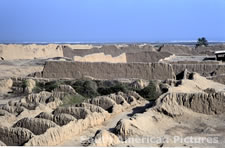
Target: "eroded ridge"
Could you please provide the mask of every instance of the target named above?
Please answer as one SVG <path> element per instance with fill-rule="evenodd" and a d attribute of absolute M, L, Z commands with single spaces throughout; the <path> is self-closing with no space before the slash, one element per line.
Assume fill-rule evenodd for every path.
<path fill-rule="evenodd" d="M 94 127 L 100 125 L 106 121 L 111 118 L 111 115 L 117 114 L 129 108 L 147 101 L 140 96 L 134 92 L 130 92 L 126 94 L 122 92 L 117 93 L 104 96 L 95 97 L 87 100 L 82 103 L 72 105 L 62 106 L 63 98 L 64 95 L 57 95 L 64 93 L 76 95 L 77 93 L 71 87 L 65 86 L 60 86 L 51 92 L 42 91 L 39 93 L 33 93 L 29 94 L 25 97 L 15 102 L 11 102 L 5 105 L 1 106 L 1 119 L 8 119 L 10 118 L 9 122 L 8 127 L 2 126 L 0 130 L 1 135 L 5 135 L 0 137 L 1 145 L 5 145 L 9 146 L 14 145 L 37 146 L 49 146 L 58 145 L 63 142 L 81 133 L 89 128 Z"/>

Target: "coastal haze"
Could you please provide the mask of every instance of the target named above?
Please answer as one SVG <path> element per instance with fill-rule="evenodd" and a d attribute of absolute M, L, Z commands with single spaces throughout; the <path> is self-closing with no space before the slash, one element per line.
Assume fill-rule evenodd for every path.
<path fill-rule="evenodd" d="M 210 1 L 206 0 L 172 1 L 160 0 L 106 1 L 102 0 L 94 1 L 85 0 L 45 1 L 33 1 L 23 0 L 19 1 L 3 0 L 0 4 L 0 137 L 0 146 L 41 146 L 120 147 L 144 147 L 224 147 L 225 137 L 225 44 L 224 13 L 225 3 L 221 0 Z"/>

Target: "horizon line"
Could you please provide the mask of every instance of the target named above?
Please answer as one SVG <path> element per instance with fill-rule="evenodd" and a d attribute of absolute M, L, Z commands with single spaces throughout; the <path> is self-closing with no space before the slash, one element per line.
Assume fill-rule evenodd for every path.
<path fill-rule="evenodd" d="M 21 42 L 1 42 L 0 40 L 0 44 L 155 44 L 159 43 L 160 44 L 165 43 L 163 44 L 170 43 L 175 43 L 173 44 L 180 43 L 188 43 L 186 44 L 191 43 L 189 44 L 194 43 L 198 42 L 196 41 L 198 40 L 174 40 L 172 41 L 106 41 L 102 42 L 92 41 L 69 41 L 61 42 L 55 41 L 57 42 L 45 42 L 35 41 L 27 42 L 29 41 Z M 218 41 L 210 40 L 212 41 L 208 41 L 208 43 L 225 43 L 225 41 Z"/>
<path fill-rule="evenodd" d="M 198 41 L 168 41 L 170 42 L 166 41 L 158 42 L 160 41 L 156 42 L 0 42 L 0 44 L 194 44 Z M 225 43 L 225 41 L 208 41 L 209 44 L 221 44 Z"/>

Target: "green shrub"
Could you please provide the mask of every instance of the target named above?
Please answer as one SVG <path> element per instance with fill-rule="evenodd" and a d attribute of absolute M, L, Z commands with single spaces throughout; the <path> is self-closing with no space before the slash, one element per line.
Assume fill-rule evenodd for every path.
<path fill-rule="evenodd" d="M 138 95 L 140 95 L 147 100 L 152 101 L 157 99 L 160 95 L 159 91 L 158 93 L 157 90 L 155 82 L 151 81 L 150 81 L 149 85 L 146 87 L 136 92 L 140 94 Z"/>
<path fill-rule="evenodd" d="M 22 82 L 22 86 L 23 90 L 28 86 L 28 81 L 27 80 L 23 80 Z"/>
<path fill-rule="evenodd" d="M 99 88 L 103 88 L 101 87 L 106 88 L 112 87 L 118 84 L 121 84 L 121 82 L 114 80 L 115 81 L 108 80 L 102 81 L 98 80 L 94 81 L 97 83 L 98 87 Z"/>
<path fill-rule="evenodd" d="M 36 82 L 36 86 L 33 88 L 33 92 L 36 93 L 38 93 L 45 90 L 45 86 L 44 82 Z"/>
<path fill-rule="evenodd" d="M 33 88 L 33 92 L 37 93 L 42 91 L 46 91 L 50 92 L 59 86 L 59 85 L 64 84 L 63 82 L 59 81 L 51 81 L 46 83 L 44 82 L 36 82 L 36 85 L 34 89 Z"/>
<path fill-rule="evenodd" d="M 72 87 L 76 90 L 75 91 L 78 93 L 87 98 L 90 98 L 95 97 L 99 95 L 97 91 L 98 87 L 95 81 L 87 80 L 79 80 L 77 81 L 73 84 L 72 83 Z"/>
<path fill-rule="evenodd" d="M 51 81 L 46 83 L 45 83 L 44 87 L 45 91 L 49 91 L 50 92 L 56 88 L 60 85 L 64 83 L 60 82 L 61 81 Z"/>
<path fill-rule="evenodd" d="M 76 95 L 68 95 L 63 98 L 62 102 L 63 102 L 62 106 L 66 106 L 76 104 L 82 103 L 86 98 L 78 94 Z"/>
<path fill-rule="evenodd" d="M 98 89 L 98 93 L 101 95 L 106 95 L 114 93 L 122 92 L 127 93 L 129 89 L 128 88 L 125 84 L 119 83 L 115 84 L 114 86 L 108 87 L 99 87 Z"/>

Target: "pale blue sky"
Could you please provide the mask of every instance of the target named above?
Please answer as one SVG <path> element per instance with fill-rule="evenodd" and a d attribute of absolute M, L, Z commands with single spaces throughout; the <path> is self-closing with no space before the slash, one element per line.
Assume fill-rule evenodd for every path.
<path fill-rule="evenodd" d="M 205 36 L 208 40 L 221 41 L 225 41 L 225 0 L 0 0 L 0 42 L 85 42 L 139 42 L 168 41 L 195 40 L 199 37 Z"/>

